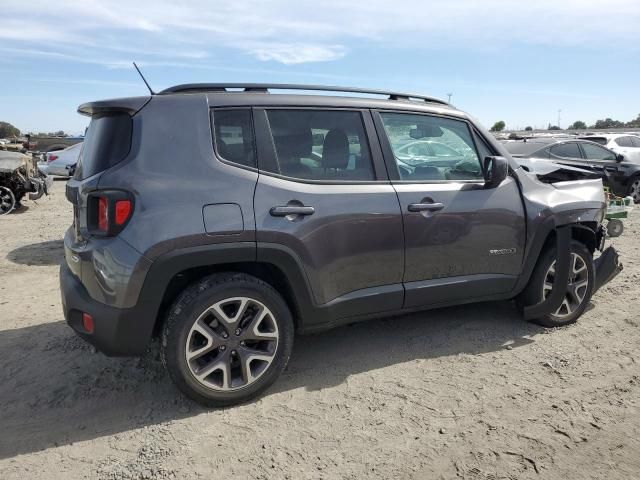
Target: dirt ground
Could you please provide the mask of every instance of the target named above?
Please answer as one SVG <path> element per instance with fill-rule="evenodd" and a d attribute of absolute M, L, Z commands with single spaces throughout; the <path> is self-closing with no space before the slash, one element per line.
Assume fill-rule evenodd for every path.
<path fill-rule="evenodd" d="M 297 339 L 289 367 L 277 383 L 258 401 L 231 409 L 207 410 L 185 399 L 173 386 L 159 363 L 156 346 L 143 359 L 112 359 L 95 352 L 75 336 L 63 321 L 58 288 L 58 264 L 63 255 L 62 235 L 71 221 L 71 208 L 64 198 L 64 182 L 56 182 L 52 195 L 0 220 L 0 480 L 18 479 L 283 478 L 297 479 L 434 478 L 496 479 L 500 478 L 625 479 L 640 478 L 640 316 L 638 312 L 640 292 L 640 212 L 627 222 L 625 234 L 615 241 L 626 269 L 594 297 L 592 308 L 573 326 L 548 331 L 523 321 L 510 302 L 478 304 L 364 323 Z"/>

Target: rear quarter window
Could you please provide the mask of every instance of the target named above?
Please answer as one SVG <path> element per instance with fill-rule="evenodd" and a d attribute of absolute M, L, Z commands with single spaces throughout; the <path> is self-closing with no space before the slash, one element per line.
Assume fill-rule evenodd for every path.
<path fill-rule="evenodd" d="M 93 116 L 86 133 L 75 174 L 75 178 L 81 180 L 102 172 L 122 161 L 128 154 L 131 146 L 132 128 L 132 119 L 127 113 Z"/>

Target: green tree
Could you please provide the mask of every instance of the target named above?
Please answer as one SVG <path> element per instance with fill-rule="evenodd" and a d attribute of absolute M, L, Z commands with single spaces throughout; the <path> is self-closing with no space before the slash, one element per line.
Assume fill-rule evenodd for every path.
<path fill-rule="evenodd" d="M 527 126 L 525 129 L 525 131 L 531 131 L 534 129 L 530 126 Z"/>
<path fill-rule="evenodd" d="M 637 118 L 634 120 L 632 120 L 626 124 L 627 127 L 638 128 L 640 128 L 640 114 L 638 114 Z"/>
<path fill-rule="evenodd" d="M 0 121 L 0 138 L 5 138 L 16 137 L 20 136 L 20 130 L 11 124 L 7 122 Z"/>
<path fill-rule="evenodd" d="M 626 125 L 622 122 L 615 120 L 610 119 L 612 118 L 607 118 L 605 119 L 596 121 L 595 125 L 589 128 L 599 129 L 620 128 L 625 126 Z"/>
<path fill-rule="evenodd" d="M 559 126 L 555 125 L 549 125 L 548 130 L 561 130 L 561 128 Z"/>
<path fill-rule="evenodd" d="M 498 121 L 494 123 L 490 130 L 493 132 L 500 132 L 504 129 L 506 125 L 504 121 Z"/>
<path fill-rule="evenodd" d="M 587 129 L 587 126 L 585 122 L 581 121 L 575 121 L 573 124 L 568 127 L 568 129 L 575 130 L 582 130 Z"/>

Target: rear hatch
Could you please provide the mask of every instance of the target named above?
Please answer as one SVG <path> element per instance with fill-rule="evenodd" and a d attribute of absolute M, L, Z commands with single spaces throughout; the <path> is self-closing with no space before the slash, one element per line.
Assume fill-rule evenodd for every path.
<path fill-rule="evenodd" d="M 73 228 L 74 242 L 80 243 L 85 241 L 87 236 L 87 194 L 97 189 L 101 173 L 123 161 L 128 155 L 131 148 L 133 129 L 133 122 L 132 117 L 152 98 L 147 96 L 95 102 L 84 104 L 78 108 L 78 113 L 92 117 L 86 132 L 83 144 L 73 178 L 68 181 L 66 189 L 66 197 L 74 206 Z"/>
<path fill-rule="evenodd" d="M 87 243 L 91 236 L 88 230 L 88 206 L 89 194 L 98 190 L 100 177 L 103 172 L 126 159 L 130 152 L 133 133 L 133 116 L 149 101 L 151 97 L 138 97 L 109 101 L 94 102 L 81 105 L 78 109 L 79 113 L 90 116 L 91 120 L 85 134 L 83 145 L 79 155 L 74 176 L 67 182 L 66 196 L 73 206 L 73 223 L 65 238 L 65 254 L 69 268 L 81 279 L 81 262 L 90 261 Z"/>
<path fill-rule="evenodd" d="M 132 118 L 126 113 L 109 113 L 93 116 L 86 132 L 83 147 L 80 153 L 74 176 L 67 184 L 66 191 L 67 199 L 74 205 L 73 229 L 75 236 L 74 241 L 79 242 L 84 241 L 87 234 L 86 227 L 86 206 L 87 194 L 98 188 L 99 174 L 125 159 L 130 149 L 132 130 Z"/>

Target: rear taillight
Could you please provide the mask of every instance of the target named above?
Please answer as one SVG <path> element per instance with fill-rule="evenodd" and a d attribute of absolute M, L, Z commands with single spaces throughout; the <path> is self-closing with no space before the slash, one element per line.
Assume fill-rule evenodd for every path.
<path fill-rule="evenodd" d="M 47 160 L 49 163 L 54 161 L 58 159 L 59 157 L 56 155 L 48 154 L 47 156 Z"/>
<path fill-rule="evenodd" d="M 88 218 L 87 225 L 89 233 L 100 236 L 113 236 L 118 234 L 126 225 L 133 214 L 134 206 L 132 195 L 123 191 L 110 190 L 108 191 L 99 191 L 90 194 L 88 200 Z"/>
<path fill-rule="evenodd" d="M 131 213 L 132 203 L 130 200 L 117 200 L 115 204 L 115 225 L 124 225 L 129 218 Z"/>
<path fill-rule="evenodd" d="M 107 233 L 108 229 L 108 199 L 105 197 L 98 197 L 98 217 L 97 221 L 98 229 L 102 232 Z"/>

